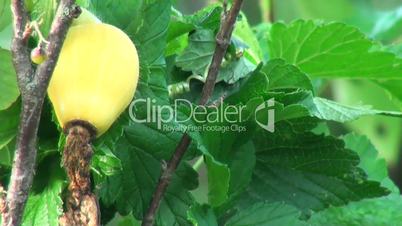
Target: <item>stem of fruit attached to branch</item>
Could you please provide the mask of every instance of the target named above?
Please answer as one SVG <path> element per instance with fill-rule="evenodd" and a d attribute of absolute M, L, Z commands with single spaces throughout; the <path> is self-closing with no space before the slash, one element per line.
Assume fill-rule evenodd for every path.
<path fill-rule="evenodd" d="M 233 4 L 229 12 L 223 14 L 221 22 L 221 26 L 216 38 L 216 43 L 217 43 L 210 67 L 209 66 L 208 75 L 204 84 L 199 105 L 206 105 L 214 90 L 216 79 L 224 56 L 229 45 L 236 20 L 242 6 L 243 0 L 234 0 Z M 191 139 L 188 134 L 184 134 L 176 148 L 175 152 L 165 167 L 164 165 L 163 169 L 160 178 L 149 207 L 143 219 L 142 226 L 152 226 L 154 222 L 156 214 L 165 191 L 170 182 L 172 176 L 189 146 L 191 142 Z M 223 4 L 227 4 L 225 0 Z"/>
<path fill-rule="evenodd" d="M 76 226 L 74 225 L 96 226 L 100 225 L 100 215 L 99 206 L 96 197 L 91 190 L 90 163 L 93 155 L 93 151 L 91 145 L 91 141 L 95 136 L 95 129 L 87 123 L 79 121 L 67 127 L 67 137 L 63 155 L 63 165 L 67 173 L 69 180 L 69 195 L 66 201 L 66 210 L 62 217 L 59 218 L 59 226 Z"/>
<path fill-rule="evenodd" d="M 35 69 L 31 63 L 29 50 L 27 41 L 26 32 L 29 16 L 24 6 L 24 0 L 12 0 L 11 7 L 12 7 L 14 32 L 11 49 L 13 56 L 13 61 L 17 76 L 18 84 L 20 90 L 22 103 L 22 109 L 16 148 L 10 181 L 8 188 L 6 204 L 2 224 L 6 226 L 16 225 L 20 225 L 28 195 L 32 182 L 35 168 L 35 164 L 37 152 L 36 148 L 37 134 L 42 107 L 49 81 L 55 67 L 63 42 L 73 18 L 77 18 L 81 11 L 79 7 L 75 5 L 75 0 L 61 0 L 57 12 L 47 39 L 49 42 L 46 49 L 47 60 L 40 65 Z"/>

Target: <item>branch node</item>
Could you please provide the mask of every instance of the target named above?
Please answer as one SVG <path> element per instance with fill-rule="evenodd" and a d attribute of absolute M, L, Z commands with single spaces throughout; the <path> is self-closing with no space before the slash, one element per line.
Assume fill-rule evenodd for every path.
<path fill-rule="evenodd" d="M 163 161 L 162 159 L 161 164 L 162 171 L 166 171 L 167 167 L 167 163 L 164 159 Z"/>
<path fill-rule="evenodd" d="M 230 44 L 230 40 L 224 38 L 218 37 L 216 39 L 217 45 L 221 46 L 219 47 L 228 46 Z"/>
<path fill-rule="evenodd" d="M 66 7 L 63 12 L 65 16 L 69 18 L 74 19 L 78 18 L 82 12 L 82 9 L 77 5 L 75 4 L 70 7 L 71 8 Z"/>
<path fill-rule="evenodd" d="M 7 207 L 6 196 L 7 192 L 6 191 L 3 187 L 4 186 L 0 185 L 0 213 L 2 217 L 7 211 Z"/>

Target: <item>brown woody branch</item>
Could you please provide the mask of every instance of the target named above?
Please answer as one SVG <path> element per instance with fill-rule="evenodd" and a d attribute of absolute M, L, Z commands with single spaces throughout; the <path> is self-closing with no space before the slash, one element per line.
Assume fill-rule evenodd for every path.
<path fill-rule="evenodd" d="M 13 56 L 13 62 L 17 75 L 17 79 L 21 95 L 22 103 L 22 109 L 13 166 L 10 181 L 8 188 L 5 210 L 3 217 L 2 225 L 8 226 L 20 225 L 28 195 L 32 183 L 37 152 L 36 145 L 39 122 L 43 104 L 50 78 L 53 72 L 65 37 L 72 20 L 80 14 L 80 9 L 75 4 L 75 0 L 61 0 L 54 19 L 48 38 L 49 43 L 46 50 L 46 54 L 48 59 L 36 68 L 32 67 L 29 49 L 27 43 L 26 31 L 29 17 L 24 5 L 24 0 L 12 0 L 11 4 L 14 20 L 14 34 L 11 49 Z"/>
<path fill-rule="evenodd" d="M 233 4 L 229 12 L 224 13 L 221 20 L 221 26 L 216 38 L 216 43 L 217 43 L 213 57 L 208 72 L 207 78 L 203 88 L 199 105 L 206 105 L 214 90 L 215 84 L 222 61 L 230 42 L 235 23 L 243 2 L 243 0 L 234 0 Z M 142 226 L 152 226 L 154 222 L 156 214 L 165 191 L 169 184 L 173 174 L 189 146 L 191 142 L 191 139 L 188 134 L 184 134 L 176 148 L 175 152 L 169 161 L 166 166 L 162 167 L 162 172 L 151 202 L 142 222 Z M 224 9 L 226 3 L 224 0 Z"/>

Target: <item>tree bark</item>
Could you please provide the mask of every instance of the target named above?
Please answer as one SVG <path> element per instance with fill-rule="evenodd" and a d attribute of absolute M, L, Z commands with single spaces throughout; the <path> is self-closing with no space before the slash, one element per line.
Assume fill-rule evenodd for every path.
<path fill-rule="evenodd" d="M 10 181 L 8 188 L 2 225 L 7 226 L 14 226 L 20 225 L 24 209 L 32 183 L 35 167 L 37 151 L 37 135 L 41 112 L 48 85 L 55 66 L 65 37 L 72 20 L 78 16 L 81 11 L 75 4 L 75 0 L 61 0 L 48 37 L 49 44 L 46 49 L 47 60 L 35 69 L 31 63 L 29 50 L 27 43 L 26 31 L 29 17 L 24 6 L 24 0 L 12 0 L 11 6 L 14 20 L 13 19 L 14 34 L 11 49 L 13 56 L 13 63 L 16 71 L 18 84 L 21 95 L 22 105 L 22 109 L 18 134 L 16 148 Z"/>

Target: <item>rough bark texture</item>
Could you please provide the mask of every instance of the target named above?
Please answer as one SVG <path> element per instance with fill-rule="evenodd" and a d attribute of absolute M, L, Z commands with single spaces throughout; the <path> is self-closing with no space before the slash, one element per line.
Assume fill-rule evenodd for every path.
<path fill-rule="evenodd" d="M 99 208 L 96 196 L 91 191 L 90 167 L 90 163 L 93 155 L 93 151 L 90 142 L 93 135 L 87 127 L 79 125 L 75 125 L 68 129 L 68 133 L 63 155 L 63 165 L 69 179 L 69 187 L 68 185 L 69 194 L 66 200 L 66 210 L 63 216 L 60 217 L 59 222 L 61 226 L 96 226 L 100 225 Z"/>
<path fill-rule="evenodd" d="M 223 2 L 224 13 L 221 20 L 221 26 L 216 38 L 216 43 L 217 43 L 210 67 L 209 68 L 207 78 L 203 88 L 199 105 L 206 105 L 214 90 L 215 84 L 222 61 L 230 42 L 235 23 L 243 2 L 243 0 L 234 0 L 233 4 L 229 12 L 226 11 L 227 1 Z M 176 148 L 174 153 L 166 167 L 163 167 L 160 178 L 149 207 L 143 219 L 142 226 L 151 226 L 154 224 L 155 216 L 159 207 L 160 203 L 174 173 L 181 160 L 191 143 L 191 139 L 188 134 L 184 134 Z"/>
<path fill-rule="evenodd" d="M 80 13 L 80 9 L 74 4 L 75 0 L 61 0 L 48 37 L 49 43 L 46 50 L 47 60 L 35 69 L 31 63 L 29 49 L 27 45 L 27 33 L 26 31 L 29 17 L 24 7 L 24 0 L 12 0 L 11 5 L 14 19 L 13 22 L 14 34 L 11 49 L 13 56 L 13 63 L 15 68 L 22 101 L 22 109 L 13 166 L 7 193 L 7 197 L 3 217 L 2 225 L 7 226 L 14 226 L 20 225 L 28 195 L 32 182 L 35 169 L 35 165 L 37 152 L 36 148 L 37 134 L 42 107 L 46 93 L 47 87 L 57 61 L 65 36 L 73 18 L 77 17 Z"/>

